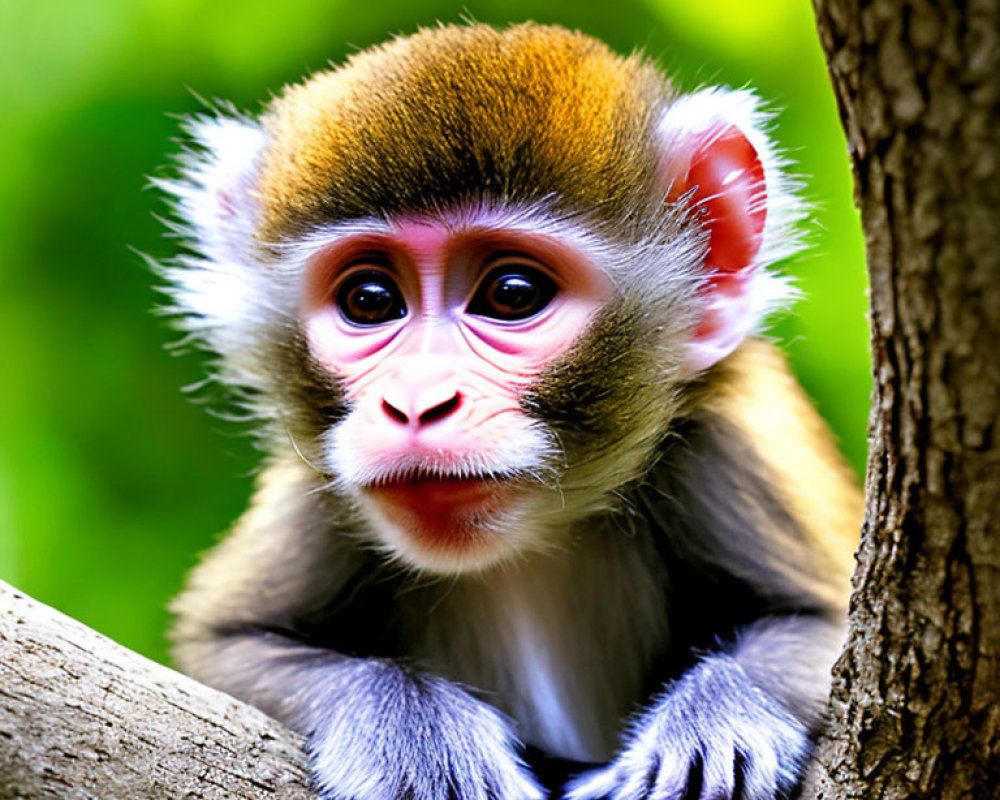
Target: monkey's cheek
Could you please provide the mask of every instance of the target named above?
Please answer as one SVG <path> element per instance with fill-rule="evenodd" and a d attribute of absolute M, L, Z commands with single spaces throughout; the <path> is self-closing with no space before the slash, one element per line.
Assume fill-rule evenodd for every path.
<path fill-rule="evenodd" d="M 480 569 L 511 555 L 514 546 L 526 489 L 515 481 L 477 480 L 425 480 L 394 483 L 364 490 L 361 497 L 362 507 L 368 512 L 377 533 L 396 554 L 416 567 L 449 573 Z"/>

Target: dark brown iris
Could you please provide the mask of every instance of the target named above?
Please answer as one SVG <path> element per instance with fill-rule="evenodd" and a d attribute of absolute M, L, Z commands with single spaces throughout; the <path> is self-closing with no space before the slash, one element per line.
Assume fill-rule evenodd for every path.
<path fill-rule="evenodd" d="M 490 271 L 480 285 L 468 307 L 469 313 L 494 319 L 510 321 L 530 318 L 547 306 L 556 293 L 556 284 L 543 272 L 527 264 L 509 263 L 497 267 Z"/>
<path fill-rule="evenodd" d="M 349 322 L 359 325 L 376 325 L 400 318 L 406 315 L 406 307 L 401 294 L 393 279 L 386 273 L 372 270 L 356 273 L 348 278 L 336 292 L 336 302 L 343 315 Z"/>

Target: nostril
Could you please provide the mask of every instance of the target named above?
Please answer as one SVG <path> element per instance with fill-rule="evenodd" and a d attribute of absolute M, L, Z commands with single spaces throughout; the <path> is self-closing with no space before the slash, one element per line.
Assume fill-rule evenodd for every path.
<path fill-rule="evenodd" d="M 461 396 L 457 391 L 450 399 L 422 413 L 418 419 L 421 424 L 429 424 L 444 418 L 452 413 L 460 406 Z"/>
<path fill-rule="evenodd" d="M 387 401 L 383 399 L 382 404 L 383 411 L 390 417 L 403 424 L 407 424 L 409 420 L 408 416 L 402 411 L 391 404 Z"/>

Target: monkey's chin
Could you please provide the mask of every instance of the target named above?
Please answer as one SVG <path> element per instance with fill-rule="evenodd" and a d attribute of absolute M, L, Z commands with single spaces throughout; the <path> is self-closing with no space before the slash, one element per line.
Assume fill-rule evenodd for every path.
<path fill-rule="evenodd" d="M 518 513 L 524 488 L 515 481 L 489 478 L 473 479 L 435 479 L 428 478 L 385 483 L 367 487 L 362 491 L 362 503 L 380 537 L 395 555 L 417 568 L 452 574 L 483 569 L 514 555 L 517 524 L 522 515 Z"/>

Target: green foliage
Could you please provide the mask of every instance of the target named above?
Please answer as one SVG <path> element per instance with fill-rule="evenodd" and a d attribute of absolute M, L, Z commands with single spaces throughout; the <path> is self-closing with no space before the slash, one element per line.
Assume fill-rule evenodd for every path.
<path fill-rule="evenodd" d="M 566 0 L 417 0 L 362 4 L 331 0 L 213 2 L 192 0 L 48 0 L 44 3 L 2 0 L 0 78 L 6 107 L 0 133 L 0 357 L 5 378 L 0 384 L 0 577 L 153 658 L 165 658 L 166 603 L 195 559 L 244 507 L 256 458 L 246 438 L 184 397 L 179 387 L 200 381 L 204 369 L 196 355 L 171 356 L 164 348 L 175 336 L 153 311 L 158 302 L 153 277 L 136 250 L 162 259 L 174 249 L 154 215 L 166 211 L 161 198 L 145 188 L 145 176 L 161 174 L 177 144 L 179 116 L 200 110 L 197 96 L 226 98 L 251 111 L 283 84 L 395 33 L 411 32 L 417 25 L 468 18 L 494 23 L 531 18 L 583 29 L 625 52 L 641 46 L 687 87 L 713 82 L 754 86 L 782 112 L 777 134 L 807 180 L 807 195 L 817 210 L 810 252 L 790 267 L 806 297 L 776 328 L 805 383 L 835 428 L 854 466 L 862 468 L 869 382 L 862 246 L 843 139 L 806 0 L 712 0 L 624 0 L 603 6 Z"/>

